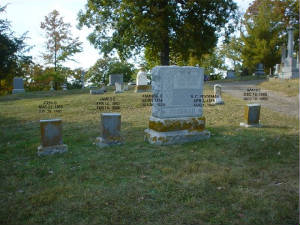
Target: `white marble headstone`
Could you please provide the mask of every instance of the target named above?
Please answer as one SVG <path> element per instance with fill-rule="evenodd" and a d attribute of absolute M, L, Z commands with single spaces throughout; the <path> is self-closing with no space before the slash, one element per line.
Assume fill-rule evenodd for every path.
<path fill-rule="evenodd" d="M 117 82 L 115 82 L 115 93 L 119 93 L 123 92 L 122 89 L 122 84 Z"/>
<path fill-rule="evenodd" d="M 147 76 L 146 72 L 142 71 L 139 71 L 137 75 L 137 80 L 136 78 L 137 83 L 136 83 L 138 86 L 143 85 L 147 85 L 148 83 Z"/>

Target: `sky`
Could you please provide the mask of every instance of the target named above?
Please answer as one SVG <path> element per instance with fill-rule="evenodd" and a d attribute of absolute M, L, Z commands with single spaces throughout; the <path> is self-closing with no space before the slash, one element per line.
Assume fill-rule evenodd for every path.
<path fill-rule="evenodd" d="M 78 68 L 89 69 L 100 57 L 99 51 L 97 50 L 88 42 L 87 37 L 91 32 L 84 26 L 80 31 L 76 27 L 78 23 L 77 16 L 79 10 L 84 9 L 87 0 L 1 0 L 0 5 L 1 6 L 7 5 L 6 12 L 1 18 L 7 18 L 11 23 L 11 29 L 15 32 L 15 36 L 19 36 L 26 32 L 28 38 L 25 43 L 33 47 L 28 54 L 33 56 L 33 61 L 37 63 L 43 64 L 42 54 L 45 50 L 45 44 L 46 40 L 44 32 L 40 27 L 40 24 L 49 13 L 55 9 L 58 11 L 63 18 L 64 22 L 69 23 L 72 25 L 71 33 L 73 37 L 79 37 L 80 41 L 83 42 L 83 52 L 77 54 L 72 58 L 77 62 L 70 61 L 63 64 L 73 69 Z M 240 8 L 240 11 L 245 11 L 253 0 L 234 0 Z"/>

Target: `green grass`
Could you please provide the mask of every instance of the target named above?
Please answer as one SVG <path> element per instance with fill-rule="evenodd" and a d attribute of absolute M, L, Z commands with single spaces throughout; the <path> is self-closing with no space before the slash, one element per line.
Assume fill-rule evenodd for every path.
<path fill-rule="evenodd" d="M 278 79 L 274 79 L 266 81 L 265 81 L 259 84 L 262 88 L 275 91 L 282 92 L 289 96 L 297 96 L 299 93 L 299 79 L 284 80 Z"/>
<path fill-rule="evenodd" d="M 65 92 L 46 92 L 28 93 L 0 98 L 0 224 L 57 224 L 131 224 L 155 225 L 168 224 L 206 224 L 293 225 L 298 223 L 298 203 L 299 121 L 294 118 L 286 117 L 262 107 L 261 118 L 262 128 L 247 129 L 239 127 L 239 123 L 243 121 L 243 113 L 245 102 L 224 95 L 225 106 L 205 106 L 204 111 L 207 121 L 206 125 L 212 136 L 208 140 L 180 145 L 164 146 L 155 146 L 143 142 L 143 132 L 146 128 L 151 111 L 151 107 L 142 107 L 142 93 L 135 93 L 131 90 L 123 94 L 114 95 L 111 91 L 104 95 L 89 95 L 86 89 Z M 95 110 L 97 99 L 104 96 L 114 96 L 121 102 L 122 132 L 125 142 L 122 146 L 99 149 L 93 143 L 99 134 L 100 114 Z M 38 157 L 36 153 L 40 142 L 39 119 L 63 118 L 63 137 L 70 150 L 66 153 L 47 157 Z M 54 100 L 65 107 L 62 114 L 40 114 L 37 107 L 46 100 Z M 211 88 L 206 88 L 208 94 Z"/>

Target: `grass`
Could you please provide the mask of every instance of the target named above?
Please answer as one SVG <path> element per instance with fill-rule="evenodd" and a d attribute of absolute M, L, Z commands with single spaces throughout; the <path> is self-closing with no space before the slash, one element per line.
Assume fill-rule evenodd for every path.
<path fill-rule="evenodd" d="M 285 93 L 288 96 L 295 96 L 299 95 L 299 79 L 284 80 L 278 79 L 271 79 L 273 80 L 264 81 L 258 85 L 265 89 L 276 91 Z"/>
<path fill-rule="evenodd" d="M 0 98 L 0 224 L 106 224 L 147 224 L 151 225 L 172 224 L 205 224 L 293 225 L 298 223 L 299 167 L 298 163 L 299 133 L 299 120 L 281 115 L 262 107 L 261 116 L 262 128 L 245 129 L 238 126 L 243 120 L 243 101 L 224 95 L 225 105 L 215 106 L 205 106 L 204 111 L 207 121 L 207 129 L 213 134 L 208 140 L 180 145 L 164 146 L 155 146 L 143 142 L 143 132 L 147 125 L 152 108 L 142 106 L 142 93 L 134 93 L 131 88 L 129 92 L 116 95 L 110 91 L 104 95 L 89 95 L 87 90 L 28 93 Z M 95 110 L 97 100 L 104 96 L 115 96 L 121 104 L 122 124 L 122 132 L 125 142 L 122 146 L 99 149 L 93 143 L 99 134 L 100 114 Z M 39 158 L 36 153 L 40 142 L 39 119 L 63 118 L 64 143 L 68 145 L 69 151 L 65 154 Z M 64 106 L 63 113 L 46 114 L 38 112 L 38 108 L 45 100 L 56 101 Z M 211 93 L 211 89 L 206 87 L 206 94 Z"/>
<path fill-rule="evenodd" d="M 245 81 L 258 80 L 262 81 L 268 78 L 266 77 L 268 76 L 256 76 L 252 75 L 254 76 L 236 76 L 236 78 L 225 79 L 217 80 L 206 81 L 206 83 L 215 83 L 215 82 L 219 83 L 236 82 Z"/>

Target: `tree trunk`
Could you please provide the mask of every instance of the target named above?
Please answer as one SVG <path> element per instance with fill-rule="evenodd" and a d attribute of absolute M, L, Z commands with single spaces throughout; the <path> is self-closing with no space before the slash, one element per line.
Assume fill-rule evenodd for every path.
<path fill-rule="evenodd" d="M 160 64 L 163 65 L 169 65 L 169 56 L 170 52 L 169 39 L 169 20 L 168 15 L 169 17 L 168 6 L 168 0 L 164 0 L 159 3 L 160 14 L 161 12 L 160 16 L 162 19 L 161 29 L 162 31 L 161 36 L 161 40 L 160 59 Z"/>

